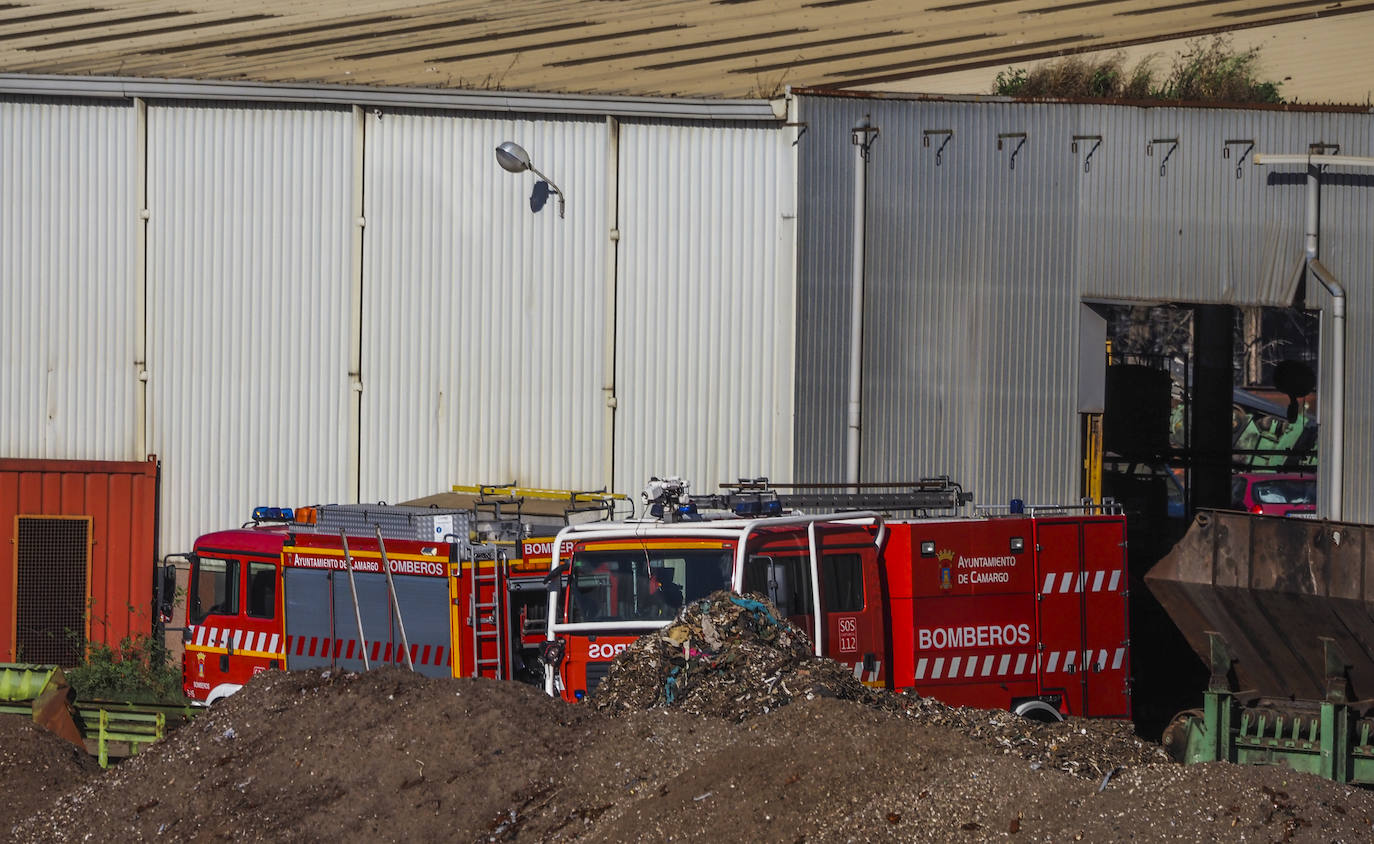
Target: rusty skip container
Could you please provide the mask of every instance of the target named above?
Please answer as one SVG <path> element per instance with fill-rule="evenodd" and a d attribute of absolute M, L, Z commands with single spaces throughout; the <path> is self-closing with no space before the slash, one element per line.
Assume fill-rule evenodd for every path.
<path fill-rule="evenodd" d="M 1208 631 L 1220 633 L 1232 657 L 1236 688 L 1263 699 L 1319 701 L 1328 698 L 1327 670 L 1323 637 L 1334 641 L 1347 664 L 1348 701 L 1374 698 L 1374 527 L 1350 523 L 1263 516 L 1221 511 L 1200 511 L 1185 537 L 1145 576 L 1146 583 L 1205 664 L 1211 659 Z"/>
<path fill-rule="evenodd" d="M 116 648 L 124 637 L 151 634 L 154 628 L 153 583 L 156 547 L 158 463 L 154 456 L 138 462 L 0 459 L 0 546 L 7 550 L 0 557 L 0 661 L 40 663 L 70 667 L 82 661 L 87 643 L 104 643 Z"/>

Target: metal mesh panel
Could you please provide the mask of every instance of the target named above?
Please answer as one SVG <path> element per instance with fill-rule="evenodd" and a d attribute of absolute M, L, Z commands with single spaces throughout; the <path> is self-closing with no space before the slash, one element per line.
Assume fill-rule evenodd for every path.
<path fill-rule="evenodd" d="M 81 662 L 86 636 L 87 563 L 89 519 L 19 517 L 17 536 L 17 588 L 16 639 L 20 661 L 71 667 Z"/>

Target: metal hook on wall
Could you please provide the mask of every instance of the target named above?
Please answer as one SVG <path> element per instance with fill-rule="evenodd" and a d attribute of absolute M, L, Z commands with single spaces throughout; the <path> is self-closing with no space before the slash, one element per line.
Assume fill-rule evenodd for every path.
<path fill-rule="evenodd" d="M 1159 173 L 1161 177 L 1165 176 L 1167 161 L 1177 149 L 1179 141 L 1177 137 L 1171 138 L 1157 138 L 1153 139 L 1147 143 L 1146 150 L 1147 156 L 1153 156 L 1153 148 L 1155 144 L 1169 144 L 1170 148 L 1161 161 Z"/>
<path fill-rule="evenodd" d="M 1254 148 L 1255 144 L 1253 139 L 1226 139 L 1223 144 L 1223 158 L 1230 158 L 1232 146 L 1239 146 L 1244 145 L 1245 147 L 1239 154 L 1235 173 L 1238 180 L 1242 178 L 1242 167 L 1243 163 Z"/>
<path fill-rule="evenodd" d="M 1089 148 L 1084 159 L 1083 170 L 1084 173 L 1089 173 L 1091 159 L 1102 143 L 1102 135 L 1073 135 L 1071 139 L 1071 153 L 1078 153 L 1079 142 L 1094 141 L 1093 145 Z"/>
<path fill-rule="evenodd" d="M 1027 133 L 1023 132 L 1017 132 L 1013 133 L 999 133 L 997 137 L 997 149 L 1002 150 L 1004 145 L 1004 141 L 1017 138 L 1018 142 L 1012 151 L 1009 161 L 1009 169 L 1014 170 L 1015 164 L 1015 159 L 1027 140 Z"/>
<path fill-rule="evenodd" d="M 942 162 L 942 154 L 944 149 L 952 139 L 954 133 L 952 129 L 938 129 L 934 130 L 923 130 L 922 146 L 928 148 L 931 146 L 931 135 L 940 135 L 945 136 L 936 149 L 935 156 L 935 163 L 938 167 Z"/>

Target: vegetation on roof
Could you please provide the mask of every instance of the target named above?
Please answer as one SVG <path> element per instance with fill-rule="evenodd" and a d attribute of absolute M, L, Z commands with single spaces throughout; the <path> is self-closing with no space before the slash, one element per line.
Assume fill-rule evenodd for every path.
<path fill-rule="evenodd" d="M 1226 36 L 1218 35 L 1211 38 L 1191 42 L 1186 50 L 1176 57 L 1170 70 L 1162 77 L 1155 66 L 1156 55 L 1148 56 L 1129 69 L 1121 52 L 1097 59 L 1080 56 L 1067 56 L 1031 69 L 1011 68 L 997 74 L 993 94 L 1029 98 L 1080 99 L 1116 99 L 1248 104 L 1285 102 L 1278 91 L 1281 83 L 1260 79 L 1258 73 L 1259 47 L 1236 51 Z"/>

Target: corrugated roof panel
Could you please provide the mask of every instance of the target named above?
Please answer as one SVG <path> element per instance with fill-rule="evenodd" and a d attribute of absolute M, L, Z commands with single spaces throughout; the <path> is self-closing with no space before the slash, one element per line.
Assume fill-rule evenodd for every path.
<path fill-rule="evenodd" d="M 623 491 L 637 492 L 651 475 L 680 475 L 702 492 L 745 475 L 790 479 L 792 443 L 794 185 L 788 132 L 747 127 L 626 124 L 621 127 L 621 188 L 617 331 L 616 480 Z"/>
<path fill-rule="evenodd" d="M 15 3 L 0 11 L 0 70 L 26 73 L 303 82 L 613 94 L 768 97 L 792 87 L 871 87 L 953 70 L 1021 64 L 1074 51 L 1105 49 L 1281 22 L 1304 25 L 1312 18 L 1355 19 L 1372 8 L 1369 3 L 1291 2 L 1158 3 L 1153 0 L 1059 4 L 1022 0 L 936 5 L 920 0 L 836 4 L 811 0 L 723 3 L 712 0 L 627 0 L 610 4 L 566 1 L 497 5 L 479 0 L 454 0 L 440 4 L 410 0 L 371 0 L 363 5 L 335 0 L 247 7 L 231 0 L 109 0 L 98 7 L 74 3 Z M 1308 51 L 1307 62 L 1333 64 L 1319 52 Z M 1367 36 L 1370 18 L 1358 22 Z"/>
<path fill-rule="evenodd" d="M 24 99 L 0 101 L 0 248 L 0 306 L 5 394 L 0 402 L 0 452 L 12 457 L 137 460 L 135 427 L 137 391 L 134 237 L 136 228 L 134 110 L 129 103 L 78 104 Z"/>
<path fill-rule="evenodd" d="M 366 500 L 400 500 L 447 489 L 455 483 L 502 483 L 584 489 L 604 485 L 607 449 L 603 427 L 602 374 L 607 233 L 606 174 L 607 127 L 603 121 L 500 118 L 453 114 L 383 113 L 368 116 L 364 308 L 362 497 Z M 567 194 L 566 216 L 560 217 L 556 195 L 539 204 L 539 178 L 532 173 L 510 174 L 497 165 L 494 148 L 507 139 L 523 145 L 535 166 Z"/>
<path fill-rule="evenodd" d="M 175 107 L 148 107 L 149 300 L 150 447 L 166 465 L 161 516 L 163 549 L 185 549 L 196 534 L 244 520 L 256 504 L 289 505 L 346 500 L 348 463 L 348 344 L 352 215 L 352 117 L 346 110 L 299 108 L 238 108 L 207 104 L 181 104 Z"/>

